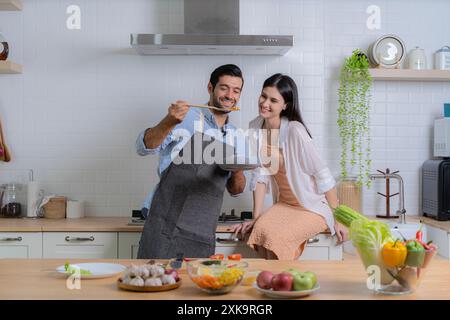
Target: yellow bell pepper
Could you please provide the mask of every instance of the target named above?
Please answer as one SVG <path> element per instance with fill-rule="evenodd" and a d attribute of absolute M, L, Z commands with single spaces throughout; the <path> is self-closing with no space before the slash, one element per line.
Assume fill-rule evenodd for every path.
<path fill-rule="evenodd" d="M 389 267 L 400 267 L 404 265 L 407 255 L 407 247 L 402 243 L 397 240 L 394 242 L 389 242 L 384 245 L 382 249 L 382 255 L 384 263 Z"/>

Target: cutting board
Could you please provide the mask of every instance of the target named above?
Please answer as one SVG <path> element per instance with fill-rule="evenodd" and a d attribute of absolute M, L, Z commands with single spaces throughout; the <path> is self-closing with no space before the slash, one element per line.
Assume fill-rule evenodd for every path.
<path fill-rule="evenodd" d="M 9 162 L 11 159 L 10 153 L 8 148 L 6 145 L 3 133 L 2 123 L 0 118 L 0 161 Z"/>

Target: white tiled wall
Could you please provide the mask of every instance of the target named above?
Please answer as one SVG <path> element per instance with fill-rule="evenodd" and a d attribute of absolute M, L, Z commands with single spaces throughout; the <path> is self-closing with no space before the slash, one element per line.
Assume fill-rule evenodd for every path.
<path fill-rule="evenodd" d="M 157 181 L 156 169 L 157 157 L 139 157 L 134 151 L 134 142 L 139 131 L 154 124 L 165 115 L 169 103 L 177 99 L 201 102 L 208 100 L 206 85 L 211 71 L 220 64 L 237 63 L 244 71 L 245 85 L 240 105 L 244 109 L 231 117 L 235 124 L 244 127 L 257 113 L 256 101 L 264 79 L 276 72 L 289 73 L 299 84 L 304 117 L 320 151 L 335 174 L 339 175 L 339 145 L 336 123 L 338 71 L 344 57 L 357 47 L 364 49 L 381 34 L 395 33 L 402 37 L 409 48 L 418 45 L 426 50 L 431 64 L 431 53 L 447 43 L 450 27 L 445 19 L 450 3 L 444 0 L 427 1 L 289 0 L 241 0 L 241 34 L 294 34 L 295 47 L 284 57 L 196 56 L 175 57 L 165 56 L 138 56 L 129 47 L 129 34 L 133 32 L 164 33 L 183 33 L 183 0 L 24 0 L 23 12 L 0 12 L 0 30 L 10 42 L 11 59 L 24 64 L 24 74 L 0 76 L 0 113 L 14 161 L 8 164 L 0 163 L 0 183 L 26 178 L 26 169 L 34 169 L 36 179 L 43 182 L 46 193 L 58 193 L 86 201 L 88 216 L 129 216 L 131 210 L 139 208 L 147 193 Z M 445 83 L 376 82 L 374 87 L 372 116 L 373 154 L 373 170 L 388 167 L 401 172 L 406 184 L 406 208 L 409 213 L 417 213 L 420 199 L 419 170 L 421 163 L 431 156 L 431 121 L 441 114 L 442 103 L 450 100 L 450 85 Z M 382 30 L 370 31 L 365 28 L 366 9 L 369 4 L 378 4 L 382 10 Z M 375 191 L 383 191 L 383 184 L 375 184 L 374 188 L 365 191 L 364 208 L 367 213 L 384 210 L 383 203 Z M 66 7 L 72 4 L 80 5 L 82 12 L 81 30 L 71 31 L 66 28 Z M 235 198 L 225 196 L 224 208 L 251 209 L 251 194 Z"/>
<path fill-rule="evenodd" d="M 428 67 L 433 68 L 433 53 L 449 42 L 450 27 L 447 22 L 446 14 L 450 8 L 450 2 L 444 0 L 431 2 L 398 0 L 394 1 L 368 1 L 348 0 L 346 1 L 327 1 L 325 7 L 325 18 L 324 22 L 325 42 L 326 80 L 325 95 L 327 110 L 324 123 L 327 128 L 324 132 L 329 165 L 333 172 L 339 172 L 339 160 L 340 154 L 338 134 L 336 123 L 338 102 L 337 94 L 339 71 L 344 57 L 350 55 L 355 48 L 366 50 L 371 43 L 384 34 L 396 34 L 404 40 L 408 51 L 418 45 L 427 52 Z M 432 140 L 433 120 L 443 115 L 443 102 L 450 102 L 450 84 L 446 82 L 390 82 L 380 81 L 374 83 L 372 94 L 371 126 L 372 144 L 372 172 L 389 168 L 393 171 L 399 170 L 405 184 L 405 206 L 407 214 L 414 215 L 419 213 L 421 202 L 420 169 L 423 162 L 432 156 Z M 364 189 L 363 205 L 366 214 L 385 213 L 385 199 L 375 193 L 380 192 L 385 193 L 385 180 L 374 181 L 372 189 Z M 370 30 L 365 27 L 368 15 L 365 10 L 371 5 L 378 5 L 381 10 L 381 30 Z M 391 199 L 391 214 L 398 209 L 398 197 Z M 396 182 L 391 180 L 391 194 L 399 191 Z"/>

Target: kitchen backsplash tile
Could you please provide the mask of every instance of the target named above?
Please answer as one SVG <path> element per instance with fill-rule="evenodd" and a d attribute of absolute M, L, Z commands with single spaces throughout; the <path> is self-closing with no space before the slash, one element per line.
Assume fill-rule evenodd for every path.
<path fill-rule="evenodd" d="M 146 57 L 136 55 L 129 46 L 129 33 L 137 32 L 183 33 L 183 0 L 83 0 L 76 2 L 82 9 L 82 29 L 71 31 L 65 27 L 66 9 L 71 1 L 37 0 L 24 0 L 24 10 L 18 13 L 0 12 L 0 28 L 11 43 L 11 59 L 24 64 L 24 74 L 0 78 L 0 111 L 14 162 L 0 164 L 0 183 L 27 176 L 27 170 L 33 167 L 36 179 L 43 182 L 47 193 L 60 193 L 72 198 L 86 201 L 86 216 L 129 216 L 132 209 L 138 209 L 147 194 L 157 182 L 157 157 L 139 157 L 134 150 L 135 138 L 140 131 L 154 124 L 165 115 L 170 102 L 180 98 L 202 103 L 208 99 L 205 87 L 212 68 L 223 63 L 235 63 L 243 68 L 245 85 L 241 100 L 242 112 L 232 115 L 232 121 L 244 128 L 257 113 L 257 99 L 263 82 L 271 73 L 282 72 L 290 74 L 298 83 L 303 114 L 317 146 L 335 176 L 339 176 L 340 141 L 336 124 L 338 103 L 339 71 L 344 57 L 358 47 L 364 49 L 382 34 L 395 33 L 404 39 L 408 49 L 418 45 L 426 50 L 428 61 L 432 65 L 432 53 L 447 43 L 446 33 L 434 31 L 448 29 L 446 15 L 450 8 L 447 0 L 435 0 L 431 6 L 426 0 L 415 1 L 413 6 L 406 0 L 391 1 L 381 0 L 375 3 L 381 7 L 382 30 L 368 30 L 365 26 L 367 18 L 366 8 L 374 2 L 355 0 L 241 0 L 240 21 L 241 34 L 294 34 L 295 47 L 283 57 L 212 56 Z M 450 83 L 390 82 L 374 82 L 371 126 L 373 170 L 389 168 L 400 170 L 405 182 L 405 204 L 408 214 L 417 214 L 420 203 L 420 166 L 431 154 L 433 120 L 442 114 L 442 104 L 450 101 Z M 384 200 L 375 193 L 384 191 L 382 184 L 364 191 L 364 212 L 371 214 L 384 210 Z M 236 199 L 225 194 L 223 211 L 251 209 L 252 195 L 248 193 Z M 425 21 L 419 25 L 410 21 Z"/>

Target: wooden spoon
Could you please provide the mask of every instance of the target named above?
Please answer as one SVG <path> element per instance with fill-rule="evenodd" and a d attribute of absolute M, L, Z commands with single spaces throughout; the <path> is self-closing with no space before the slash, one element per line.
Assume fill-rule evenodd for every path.
<path fill-rule="evenodd" d="M 0 147 L 3 151 L 1 155 L 0 153 L 0 161 L 9 162 L 11 159 L 10 153 L 8 148 L 5 143 L 1 121 L 1 118 L 0 121 Z"/>
<path fill-rule="evenodd" d="M 207 108 L 221 111 L 228 110 L 232 111 L 236 111 L 240 110 L 240 107 L 236 106 L 229 108 L 218 108 L 213 106 L 200 104 L 188 104 L 189 106 L 203 108 Z"/>

